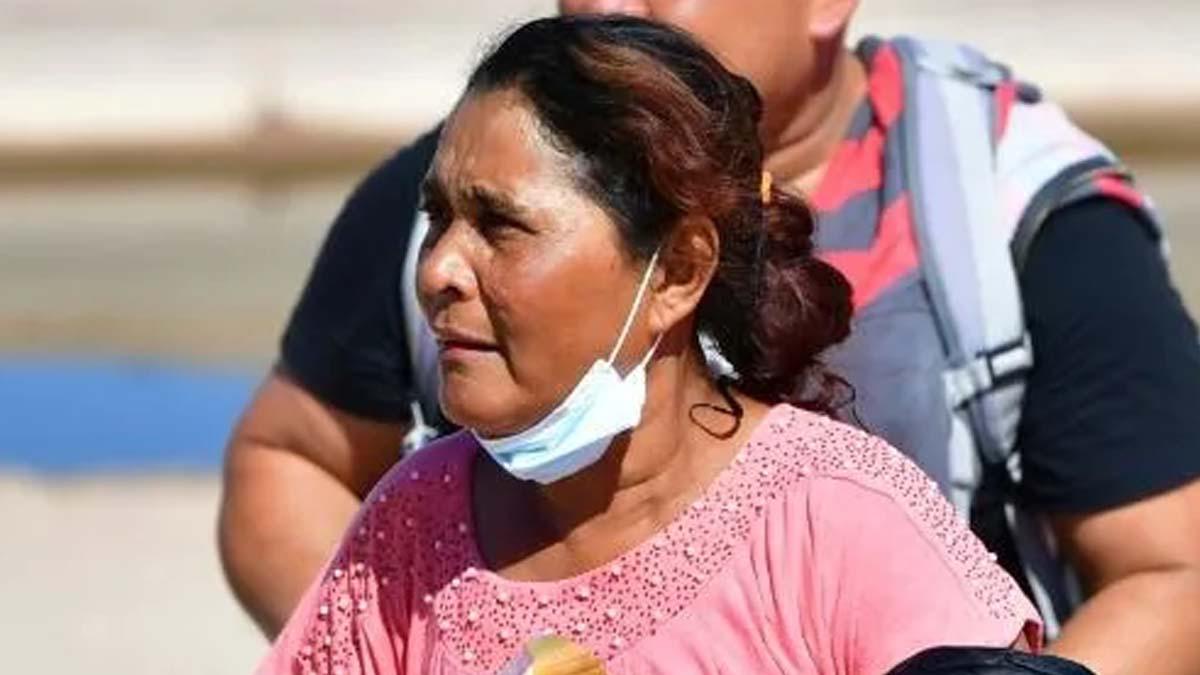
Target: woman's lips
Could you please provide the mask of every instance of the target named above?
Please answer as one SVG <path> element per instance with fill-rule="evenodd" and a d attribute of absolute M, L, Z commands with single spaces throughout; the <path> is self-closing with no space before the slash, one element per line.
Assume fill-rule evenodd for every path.
<path fill-rule="evenodd" d="M 499 351 L 494 343 L 475 336 L 463 331 L 444 329 L 435 332 L 439 348 L 440 355 L 444 358 L 466 358 Z"/>
<path fill-rule="evenodd" d="M 460 351 L 483 352 L 497 351 L 497 348 L 493 345 L 476 341 L 464 340 L 439 340 L 439 346 L 442 352 L 453 351 Z"/>
<path fill-rule="evenodd" d="M 471 331 L 459 329 L 444 324 L 432 327 L 439 348 L 439 352 L 442 358 L 466 358 L 499 351 L 495 343 Z"/>

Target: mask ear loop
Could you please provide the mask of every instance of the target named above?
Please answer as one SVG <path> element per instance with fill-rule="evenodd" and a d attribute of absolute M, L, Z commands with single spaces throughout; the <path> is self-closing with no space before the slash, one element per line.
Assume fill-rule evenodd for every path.
<path fill-rule="evenodd" d="M 649 262 L 638 289 L 633 306 L 628 314 L 615 345 L 607 360 L 611 365 L 619 352 L 631 328 L 654 270 L 659 254 L 660 248 L 656 249 Z M 654 353 L 653 347 L 650 353 Z M 658 346 L 656 341 L 655 348 Z"/>

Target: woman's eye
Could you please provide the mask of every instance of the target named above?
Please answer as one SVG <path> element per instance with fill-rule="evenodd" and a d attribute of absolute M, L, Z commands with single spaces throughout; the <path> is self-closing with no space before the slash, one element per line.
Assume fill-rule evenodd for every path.
<path fill-rule="evenodd" d="M 437 205 L 427 203 L 422 205 L 421 210 L 426 216 L 431 230 L 441 231 L 450 225 L 451 217 L 450 213 L 445 209 Z"/>
<path fill-rule="evenodd" d="M 489 238 L 507 236 L 526 229 L 521 224 L 506 216 L 496 213 L 482 213 L 478 219 L 477 225 L 480 232 Z"/>

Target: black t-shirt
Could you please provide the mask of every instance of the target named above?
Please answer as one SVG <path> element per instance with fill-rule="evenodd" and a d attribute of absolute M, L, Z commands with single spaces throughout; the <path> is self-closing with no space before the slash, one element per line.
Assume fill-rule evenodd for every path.
<path fill-rule="evenodd" d="M 1029 377 L 1017 444 L 1022 454 L 1024 498 L 1049 512 L 1092 512 L 1133 501 L 1183 484 L 1200 475 L 1200 347 L 1195 327 L 1171 282 L 1157 240 L 1141 214 L 1117 202 L 1096 198 L 1063 208 L 1051 216 L 1034 242 L 1020 281 L 1036 363 Z"/>
<path fill-rule="evenodd" d="M 1023 460 L 1022 495 L 1034 507 L 1054 513 L 1102 510 L 1184 484 L 1200 474 L 1200 416 L 1194 413 L 1200 397 L 1200 346 L 1194 326 L 1172 286 L 1154 237 L 1140 214 L 1115 201 L 1096 199 L 1063 208 L 1050 216 L 1031 249 L 1021 283 L 1036 364 L 1029 378 L 1018 440 Z M 407 421 L 415 387 L 403 323 L 401 280 L 422 179 L 432 158 L 437 136 L 428 134 L 384 163 L 360 185 L 334 223 L 282 340 L 282 366 L 313 394 L 336 407 L 361 416 L 387 421 Z"/>

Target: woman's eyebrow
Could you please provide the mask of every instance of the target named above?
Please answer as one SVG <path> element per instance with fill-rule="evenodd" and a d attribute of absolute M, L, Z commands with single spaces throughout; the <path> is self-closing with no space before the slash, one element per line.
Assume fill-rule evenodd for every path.
<path fill-rule="evenodd" d="M 466 192 L 466 196 L 476 208 L 489 211 L 514 220 L 523 220 L 529 216 L 529 210 L 517 202 L 508 195 L 483 185 L 476 184 L 469 187 Z"/>

